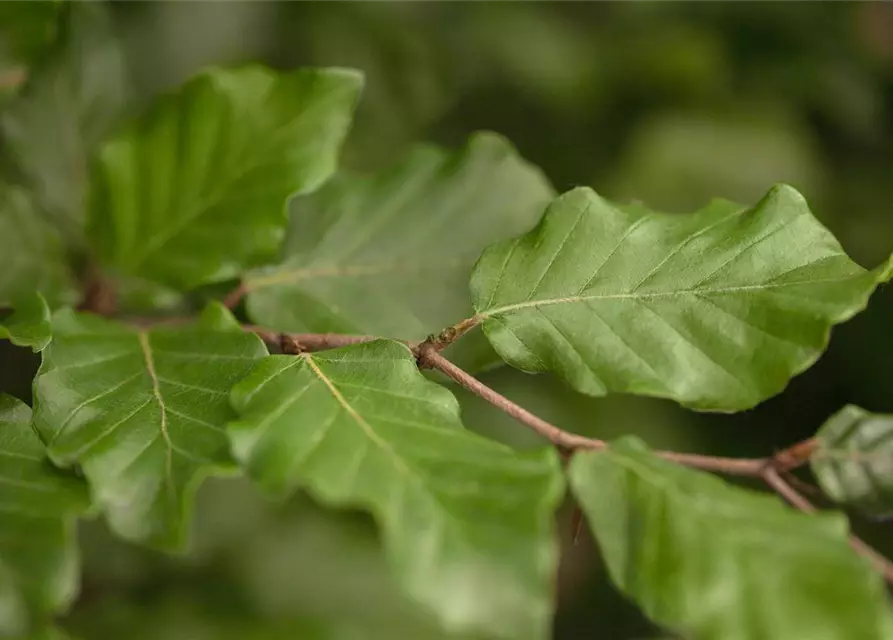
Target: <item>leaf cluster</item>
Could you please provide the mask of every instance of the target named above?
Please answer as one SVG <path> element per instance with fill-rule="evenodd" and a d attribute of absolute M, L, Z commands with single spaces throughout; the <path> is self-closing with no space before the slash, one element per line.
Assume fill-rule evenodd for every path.
<path fill-rule="evenodd" d="M 777 500 L 708 475 L 703 469 L 776 474 L 809 463 L 830 499 L 879 512 L 889 511 L 893 492 L 890 419 L 849 406 L 828 422 L 810 443 L 781 456 L 739 464 L 651 450 L 637 439 L 603 443 L 562 432 L 475 381 L 468 373 L 506 364 L 528 373 L 550 373 L 590 396 L 624 393 L 665 398 L 697 411 L 742 412 L 773 396 L 822 355 L 833 327 L 865 309 L 873 292 L 890 278 L 890 263 L 867 270 L 853 261 L 793 187 L 777 184 L 752 206 L 717 200 L 689 215 L 672 215 L 606 200 L 585 186 L 557 195 L 545 176 L 498 134 L 479 131 L 457 152 L 420 144 L 385 171 L 365 176 L 338 171 L 338 159 L 363 87 L 361 73 L 336 67 L 277 72 L 260 66 L 205 69 L 140 113 L 124 118 L 118 101 L 97 102 L 99 94 L 126 95 L 121 60 L 101 5 L 65 6 L 51 49 L 1 117 L 9 174 L 0 196 L 0 336 L 41 354 L 30 406 L 7 395 L 0 399 L 0 635 L 51 638 L 54 617 L 64 612 L 78 592 L 76 517 L 99 515 L 123 539 L 171 552 L 187 544 L 195 489 L 209 475 L 244 474 L 274 499 L 305 492 L 326 507 L 367 510 L 375 520 L 387 562 L 401 590 L 449 636 L 534 640 L 550 636 L 559 550 L 553 517 L 568 492 L 581 507 L 617 588 L 661 626 L 695 638 L 892 638 L 893 622 L 881 575 L 850 547 L 845 516 L 798 513 Z M 552 440 L 526 452 L 466 430 L 452 389 L 422 368 L 435 368 Z M 72 132 L 75 143 L 56 165 L 33 143 L 44 118 Z M 102 91 L 78 79 L 95 64 L 105 65 Z"/>

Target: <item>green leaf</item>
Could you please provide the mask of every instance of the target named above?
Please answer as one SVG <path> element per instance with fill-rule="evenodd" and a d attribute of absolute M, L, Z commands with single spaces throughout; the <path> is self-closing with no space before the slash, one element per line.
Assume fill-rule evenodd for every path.
<path fill-rule="evenodd" d="M 13 303 L 14 312 L 0 323 L 0 338 L 8 338 L 14 345 L 28 347 L 37 352 L 42 350 L 50 343 L 52 332 L 49 307 L 41 294 L 34 292 L 22 296 Z"/>
<path fill-rule="evenodd" d="M 893 638 L 893 620 L 881 576 L 848 546 L 846 518 L 838 514 L 807 515 L 785 507 L 777 498 L 732 486 L 715 477 L 657 458 L 636 438 L 624 438 L 604 452 L 576 454 L 569 467 L 570 482 L 596 538 L 613 583 L 654 621 L 697 640 L 877 640 Z"/>
<path fill-rule="evenodd" d="M 529 234 L 489 247 L 475 268 L 471 284 L 475 306 L 484 331 L 499 354 L 512 365 L 526 371 L 553 371 L 578 390 L 591 395 L 622 392 L 670 398 L 695 409 L 729 411 L 746 409 L 781 391 L 792 376 L 808 368 L 826 347 L 832 325 L 845 321 L 864 308 L 888 266 L 868 272 L 849 259 L 833 236 L 812 215 L 801 195 L 790 187 L 776 186 L 752 209 L 717 200 L 693 215 L 670 215 L 651 212 L 641 207 L 616 207 L 585 187 L 571 191 L 553 201 L 540 225 Z"/>
<path fill-rule="evenodd" d="M 63 467 L 79 463 L 91 485 L 96 502 L 106 514 L 113 529 L 127 539 L 144 540 L 162 548 L 180 547 L 188 527 L 188 512 L 194 492 L 204 474 L 232 467 L 224 425 L 233 416 L 227 397 L 232 385 L 247 374 L 253 363 L 267 352 L 257 336 L 245 332 L 225 309 L 216 304 L 207 308 L 200 321 L 192 326 L 138 330 L 98 317 L 61 310 L 53 318 L 53 341 L 43 354 L 43 361 L 35 382 L 35 427 L 47 443 L 50 458 Z"/>
<path fill-rule="evenodd" d="M 32 620 L 66 608 L 74 596 L 78 586 L 79 564 L 74 535 L 74 517 L 86 509 L 88 503 L 86 485 L 75 477 L 54 468 L 46 458 L 44 447 L 31 427 L 31 408 L 11 396 L 0 395 L 0 513 L 0 635 L 25 635 Z"/>
<path fill-rule="evenodd" d="M 542 638 L 547 635 L 552 609 L 552 581 L 558 556 L 551 518 L 563 491 L 558 456 L 550 449 L 521 454 L 463 429 L 457 402 L 447 390 L 423 378 L 410 351 L 400 343 L 382 340 L 312 355 L 267 357 L 232 392 L 232 403 L 242 418 L 229 426 L 235 456 L 264 489 L 280 495 L 302 485 L 324 503 L 336 506 L 361 506 L 371 511 L 381 527 L 385 549 L 405 592 L 437 615 L 445 629 L 455 632 L 481 631 L 500 638 Z"/>
<path fill-rule="evenodd" d="M 847 406 L 828 420 L 817 433 L 818 447 L 811 457 L 811 467 L 823 490 L 831 498 L 839 503 L 852 504 L 868 512 L 879 515 L 893 514 L 893 415 L 874 414 L 855 406 Z"/>
<path fill-rule="evenodd" d="M 34 69 L 22 94 L 10 107 L 0 121 L 6 150 L 23 183 L 31 188 L 41 209 L 55 226 L 64 230 L 66 237 L 77 242 L 83 242 L 84 197 L 90 160 L 98 144 L 116 121 L 124 105 L 125 98 L 126 72 L 123 56 L 112 35 L 112 25 L 104 2 L 69 2 L 64 7 L 58 40 L 47 60 Z"/>
<path fill-rule="evenodd" d="M 22 188 L 0 185 L 0 305 L 9 305 L 22 296 L 40 290 L 50 303 L 72 303 L 78 298 L 71 275 L 66 264 L 66 254 L 59 237 L 51 227 L 38 216 L 32 203 Z"/>
<path fill-rule="evenodd" d="M 522 159 L 505 139 L 492 133 L 475 134 L 462 151 L 451 154 L 430 146 L 419 146 L 389 170 L 370 177 L 339 176 L 314 196 L 295 200 L 281 264 L 250 273 L 244 280 L 249 315 L 259 324 L 284 331 L 363 333 L 399 339 L 422 339 L 469 315 L 471 307 L 466 281 L 483 248 L 504 236 L 530 230 L 553 193 L 543 173 Z M 467 356 L 487 345 L 481 340 L 475 349 L 466 349 Z"/>
<path fill-rule="evenodd" d="M 127 275 L 140 276 L 183 289 L 238 276 L 246 266 L 254 266 L 276 254 L 284 233 L 287 197 L 316 190 L 331 174 L 363 82 L 359 72 L 341 69 L 310 69 L 280 74 L 256 65 L 237 69 L 212 69 L 199 74 L 177 92 L 163 97 L 150 112 L 103 147 L 92 174 L 88 206 L 88 234 L 104 265 Z"/>

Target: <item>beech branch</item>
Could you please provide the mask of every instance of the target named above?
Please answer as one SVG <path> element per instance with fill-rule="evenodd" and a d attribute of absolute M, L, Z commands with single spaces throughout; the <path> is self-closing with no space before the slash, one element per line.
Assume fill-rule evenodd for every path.
<path fill-rule="evenodd" d="M 761 474 L 763 480 L 771 488 L 794 507 L 806 513 L 814 513 L 818 510 L 812 503 L 787 481 L 783 478 L 776 465 L 770 463 L 766 465 Z M 855 535 L 851 534 L 849 538 L 851 547 L 858 553 L 870 561 L 883 576 L 887 582 L 893 584 L 893 563 Z"/>

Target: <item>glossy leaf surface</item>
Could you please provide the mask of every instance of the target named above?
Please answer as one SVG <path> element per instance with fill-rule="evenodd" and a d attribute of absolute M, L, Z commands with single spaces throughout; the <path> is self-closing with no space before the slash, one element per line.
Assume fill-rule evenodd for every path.
<path fill-rule="evenodd" d="M 558 457 L 553 450 L 520 453 L 464 430 L 460 421 L 457 401 L 447 390 L 423 378 L 410 351 L 401 344 L 384 340 L 315 354 L 267 357 L 233 390 L 232 401 L 241 418 L 229 426 L 235 456 L 260 485 L 278 496 L 303 486 L 326 505 L 360 506 L 371 511 L 381 527 L 384 546 L 404 591 L 434 612 L 448 631 L 476 631 L 500 638 L 546 638 L 552 610 L 552 581 L 558 554 L 552 530 L 552 514 L 563 491 Z"/>
<path fill-rule="evenodd" d="M 238 276 L 244 268 L 274 256 L 285 232 L 287 198 L 314 190 L 334 171 L 338 152 L 349 125 L 363 79 L 358 72 L 339 69 L 309 69 L 280 74 L 256 65 L 237 69 L 211 69 L 196 76 L 175 93 L 163 96 L 149 113 L 102 147 L 92 174 L 88 210 L 88 235 L 105 265 L 127 275 L 140 276 L 183 289 Z"/>
<path fill-rule="evenodd" d="M 790 509 L 775 497 L 732 486 L 714 476 L 682 467 L 656 457 L 637 439 L 628 438 L 611 445 L 608 451 L 575 455 L 569 469 L 570 483 L 599 545 L 613 583 L 654 621 L 698 640 L 877 640 L 893 638 L 893 619 L 881 576 L 848 546 L 846 519 L 838 514 L 808 515 Z"/>
<path fill-rule="evenodd" d="M 35 385 L 35 426 L 48 445 L 49 456 L 61 466 L 79 464 L 91 485 L 94 497 L 116 532 L 130 540 L 143 540 L 160 547 L 177 547 L 184 541 L 191 498 L 201 477 L 212 471 L 232 467 L 224 425 L 233 416 L 228 401 L 229 390 L 267 350 L 254 334 L 245 333 L 227 311 L 219 306 L 210 306 L 196 325 L 174 328 L 162 327 L 138 331 L 118 323 L 90 315 L 61 311 L 53 319 L 53 341 L 46 351 Z"/>
<path fill-rule="evenodd" d="M 744 410 L 781 391 L 791 377 L 809 367 L 825 349 L 832 325 L 843 322 L 864 308 L 878 282 L 888 277 L 885 266 L 870 272 L 851 261 L 834 237 L 814 218 L 801 195 L 788 186 L 775 187 L 751 209 L 720 200 L 692 215 L 666 215 L 637 207 L 617 207 L 585 188 L 572 190 L 551 203 L 541 224 L 529 234 L 488 247 L 471 277 L 474 303 L 485 332 L 501 357 L 524 371 L 551 371 L 563 377 L 580 391 L 593 395 L 622 392 L 670 398 L 695 409 L 727 411 Z"/>

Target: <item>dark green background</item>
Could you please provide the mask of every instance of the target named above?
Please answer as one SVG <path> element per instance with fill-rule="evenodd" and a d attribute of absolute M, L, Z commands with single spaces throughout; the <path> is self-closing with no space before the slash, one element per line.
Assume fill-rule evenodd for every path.
<path fill-rule="evenodd" d="M 789 182 L 806 195 L 816 213 L 860 264 L 873 267 L 893 250 L 893 5 L 886 3 L 350 3 L 208 2 L 204 3 L 119 3 L 112 8 L 131 70 L 133 112 L 204 65 L 260 60 L 280 69 L 306 65 L 350 65 L 367 73 L 366 89 L 343 161 L 348 168 L 373 169 L 393 161 L 414 140 L 429 140 L 456 147 L 475 129 L 492 129 L 509 137 L 526 157 L 543 168 L 560 192 L 583 183 L 612 198 L 642 200 L 656 209 L 685 212 L 717 196 L 752 203 L 775 182 Z M 368 521 L 359 515 L 326 513 L 300 497 L 288 505 L 268 505 L 240 480 L 214 480 L 201 490 L 193 549 L 184 558 L 168 558 L 115 541 L 99 523 L 84 524 L 85 590 L 66 626 L 83 638 L 256 639 L 303 638 L 435 638 L 430 626 L 393 590 Z M 603 438 L 636 432 L 654 446 L 731 455 L 763 455 L 805 437 L 846 402 L 877 411 L 893 411 L 893 289 L 877 293 L 869 310 L 836 331 L 829 352 L 782 394 L 752 411 L 730 416 L 692 414 L 666 402 L 633 398 L 585 399 L 555 381 L 502 370 L 485 377 L 494 387 L 564 428 Z M 596 552 L 585 532 L 574 545 L 568 509 L 559 523 L 566 550 L 559 582 L 558 638 L 653 639 L 661 635 L 607 587 Z M 521 427 L 463 395 L 468 426 L 525 447 L 536 443 Z M 857 529 L 890 553 L 890 526 L 855 519 Z M 9 375 L 28 355 L 3 353 L 4 385 L 20 393 L 28 384 Z"/>

